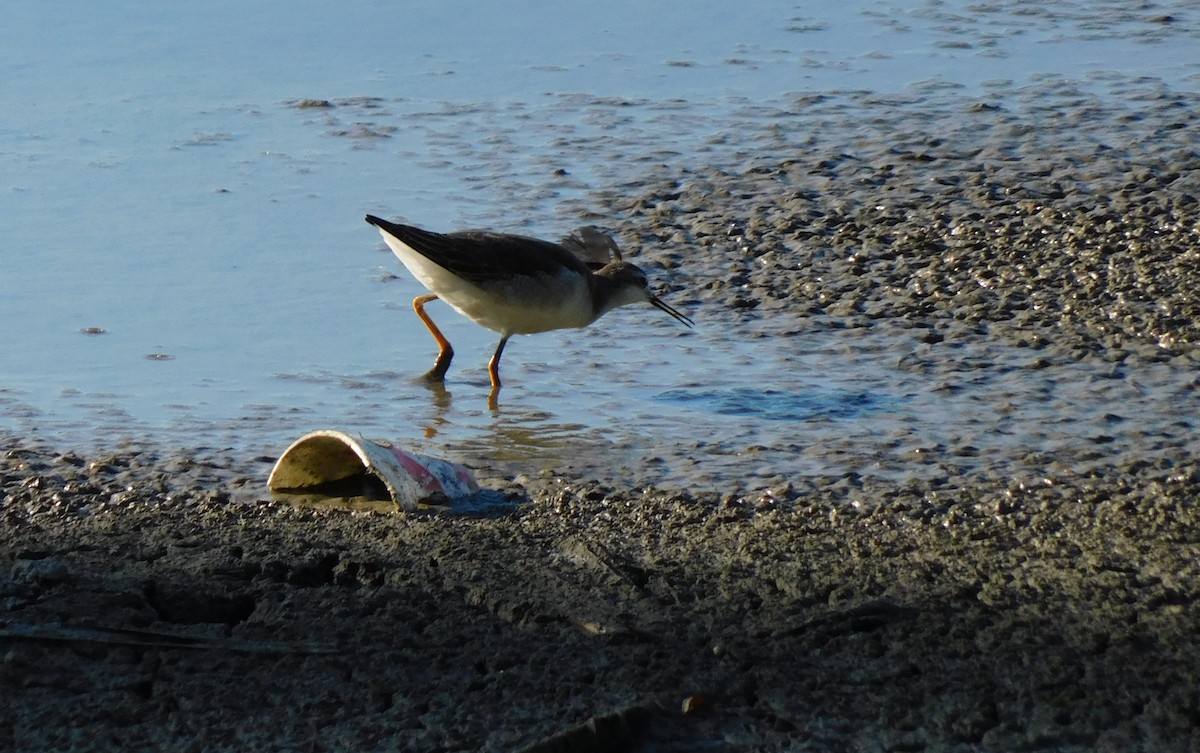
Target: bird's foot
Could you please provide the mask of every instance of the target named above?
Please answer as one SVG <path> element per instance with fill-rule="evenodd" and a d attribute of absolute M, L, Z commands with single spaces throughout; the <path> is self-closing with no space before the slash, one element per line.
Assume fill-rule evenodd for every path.
<path fill-rule="evenodd" d="M 441 351 L 433 367 L 424 375 L 424 379 L 429 382 L 444 382 L 446 374 L 449 368 L 452 358 L 454 354 L 452 349 L 447 347 Z"/>
<path fill-rule="evenodd" d="M 447 370 L 447 368 L 440 368 L 436 365 L 423 375 L 423 380 L 430 383 L 444 383 Z"/>

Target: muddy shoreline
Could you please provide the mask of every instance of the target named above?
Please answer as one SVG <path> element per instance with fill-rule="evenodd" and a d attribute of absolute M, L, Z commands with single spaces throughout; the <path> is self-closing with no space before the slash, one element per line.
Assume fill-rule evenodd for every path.
<path fill-rule="evenodd" d="M 5 749 L 365 749 L 642 750 L 922 749 L 1189 750 L 1200 724 L 1196 597 L 1200 466 L 1146 467 L 1024 486 L 983 482 L 887 490 L 868 511 L 853 484 L 743 496 L 710 492 L 639 492 L 555 479 L 484 479 L 514 503 L 487 516 L 349 514 L 300 510 L 226 490 L 256 483 L 254 468 L 238 480 L 200 458 L 154 456 L 152 451 L 86 458 L 9 438 L 1 472 L 5 497 L 3 660 Z"/>
<path fill-rule="evenodd" d="M 1174 379 L 1179 417 L 1151 431 L 1114 405 L 1110 429 L 1084 445 L 1006 457 L 978 451 L 969 437 L 913 456 L 936 471 L 897 481 L 851 472 L 826 476 L 782 475 L 773 485 L 749 487 L 735 479 L 680 490 L 621 485 L 585 465 L 529 476 L 480 466 L 480 482 L 507 502 L 469 516 L 358 514 L 297 509 L 267 500 L 261 489 L 273 457 L 247 459 L 225 449 L 118 446 L 85 453 L 34 437 L 4 436 L 0 475 L 6 536 L 0 550 L 1 729 L 5 750 L 842 750 L 1194 750 L 1200 743 L 1199 462 L 1194 451 L 1200 306 L 1199 157 L 1187 128 L 1195 103 L 1179 94 L 1139 101 L 1138 119 L 1123 119 L 1064 93 L 1034 113 L 963 101 L 953 122 L 907 103 L 881 138 L 886 106 L 840 137 L 816 127 L 829 100 L 805 102 L 810 142 L 802 149 L 767 126 L 742 132 L 754 149 L 741 163 L 654 169 L 639 187 L 594 196 L 596 217 L 623 216 L 622 241 L 646 244 L 680 304 L 720 310 L 781 337 L 798 327 L 907 328 L 933 349 L 898 365 L 943 380 L 999 367 L 955 356 L 961 341 L 1002 342 L 1028 355 L 1019 374 L 1044 374 L 1082 361 L 1109 364 L 1110 379 L 1137 382 L 1150 365 Z M 1050 117 L 1075 128 L 1052 134 L 1038 127 Z"/>

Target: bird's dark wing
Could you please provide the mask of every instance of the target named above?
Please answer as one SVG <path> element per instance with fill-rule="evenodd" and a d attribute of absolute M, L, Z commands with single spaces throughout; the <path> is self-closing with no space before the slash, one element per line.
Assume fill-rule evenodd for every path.
<path fill-rule="evenodd" d="M 558 244 L 529 237 L 484 231 L 468 231 L 443 234 L 391 222 L 369 215 L 367 221 L 397 238 L 416 251 L 440 266 L 469 281 L 477 283 L 523 276 L 533 277 L 558 274 L 565 269 L 583 273 L 586 269 L 585 265 L 569 251 Z"/>

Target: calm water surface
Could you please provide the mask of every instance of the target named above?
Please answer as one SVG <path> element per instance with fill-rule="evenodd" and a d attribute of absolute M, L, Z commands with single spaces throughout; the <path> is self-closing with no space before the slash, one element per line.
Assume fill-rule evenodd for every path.
<path fill-rule="evenodd" d="M 903 92 L 920 82 L 976 89 L 998 79 L 1022 84 L 1052 73 L 1104 88 L 1106 71 L 1153 77 L 1165 85 L 1194 91 L 1200 75 L 1193 44 L 1200 13 L 1195 3 L 1123 4 L 1061 3 L 1042 11 L 1020 3 L 689 3 L 686 13 L 626 0 L 603 4 L 479 3 L 396 4 L 353 0 L 335 5 L 302 0 L 245 4 L 10 3 L 1 35 L 0 146 L 4 269 L 0 289 L 6 351 L 0 370 L 0 428 L 94 446 L 130 436 L 177 445 L 220 444 L 273 454 L 309 428 L 335 427 L 523 471 L 575 465 L 583 453 L 627 483 L 771 482 L 792 474 L 896 470 L 905 454 L 952 441 L 991 408 L 929 390 L 919 377 L 896 376 L 895 361 L 917 345 L 883 331 L 850 348 L 829 331 L 782 335 L 769 323 L 730 325 L 723 312 L 689 311 L 699 326 L 691 333 L 649 308 L 616 311 L 591 330 L 515 339 L 508 350 L 501 410 L 487 411 L 485 365 L 496 336 L 444 310 L 437 316 L 459 353 L 446 390 L 432 390 L 415 380 L 435 355 L 432 341 L 408 308 L 419 289 L 361 219 L 367 211 L 441 229 L 484 226 L 558 238 L 586 217 L 591 192 L 638 185 L 649 164 L 712 163 L 739 153 L 736 124 L 751 110 L 801 91 Z M 1007 421 L 1039 420 L 1037 411 L 1068 410 L 1064 438 L 1092 433 L 1097 400 L 1013 376 L 1011 394 L 1055 395 L 1014 409 Z M 1002 424 L 972 446 L 1004 443 Z M 330 100 L 334 108 L 297 107 L 302 99 Z M 785 335 L 796 348 L 762 346 Z"/>

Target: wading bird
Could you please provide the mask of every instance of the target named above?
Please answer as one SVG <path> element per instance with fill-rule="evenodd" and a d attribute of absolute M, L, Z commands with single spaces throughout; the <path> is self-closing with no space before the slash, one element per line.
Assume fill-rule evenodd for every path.
<path fill-rule="evenodd" d="M 392 251 L 430 293 L 413 299 L 413 308 L 438 343 L 440 352 L 426 379 L 442 382 L 453 357 L 453 348 L 423 308 L 425 304 L 439 298 L 476 323 L 500 333 L 501 339 L 489 363 L 492 403 L 500 387 L 499 362 L 507 342 L 513 334 L 531 334 L 555 329 L 586 327 L 613 308 L 646 301 L 691 328 L 694 322 L 649 291 L 647 275 L 634 264 L 622 261 L 618 247 L 608 235 L 594 228 L 581 228 L 559 244 L 523 236 L 481 231 L 437 233 L 367 215 L 366 221 L 377 228 Z"/>

